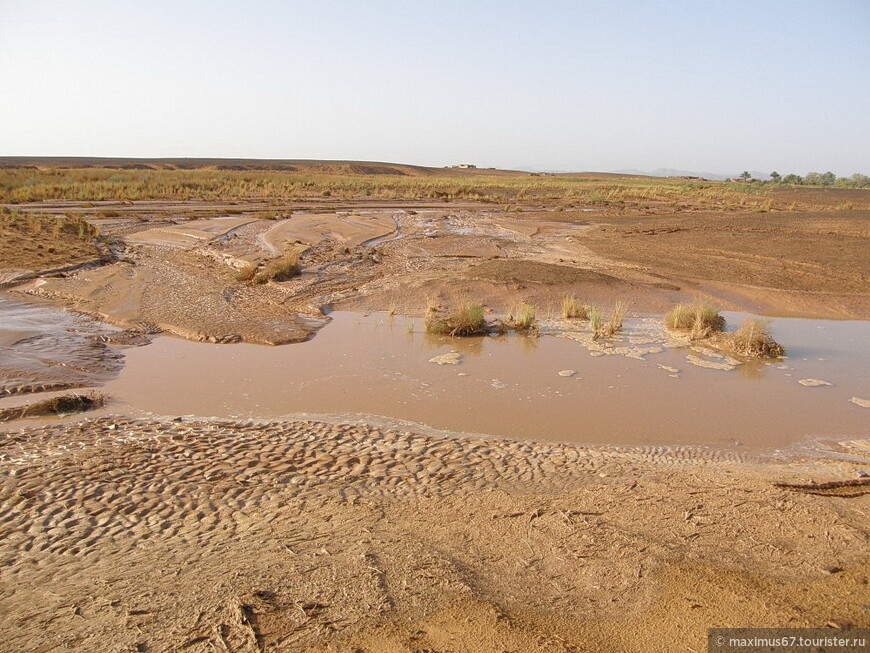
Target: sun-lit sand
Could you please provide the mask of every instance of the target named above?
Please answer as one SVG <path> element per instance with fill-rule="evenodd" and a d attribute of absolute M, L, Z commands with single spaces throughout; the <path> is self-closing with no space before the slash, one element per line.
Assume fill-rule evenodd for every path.
<path fill-rule="evenodd" d="M 853 357 L 867 345 L 861 323 L 773 322 L 785 339 L 788 360 L 748 361 L 664 328 L 661 317 L 673 304 L 701 297 L 728 311 L 864 321 L 870 314 L 866 259 L 859 261 L 868 212 L 825 208 L 794 215 L 740 213 L 741 236 L 729 245 L 734 213 L 671 215 L 652 203 L 642 211 L 575 206 L 566 211 L 531 201 L 520 212 L 490 203 L 318 199 L 297 203 L 136 202 L 93 220 L 113 243 L 110 261 L 44 277 L 1 271 L 9 289 L 0 305 L 9 321 L 0 332 L 1 408 L 86 387 L 109 391 L 109 404 L 96 412 L 10 421 L 0 426 L 0 632 L 3 650 L 233 651 L 664 650 L 675 640 L 702 651 L 710 625 L 867 626 L 868 447 L 861 420 L 866 372 Z M 426 334 L 421 318 L 429 301 L 449 306 L 468 299 L 482 302 L 493 324 L 522 300 L 536 305 L 539 336 L 493 334 L 464 340 Z M 632 303 L 622 332 L 597 338 L 584 322 L 560 319 L 558 302 L 568 292 L 611 312 L 617 299 Z M 299 251 L 301 274 L 281 283 L 239 281 L 243 268 L 281 255 Z M 20 208 L 49 213 L 71 208 L 46 202 Z"/>

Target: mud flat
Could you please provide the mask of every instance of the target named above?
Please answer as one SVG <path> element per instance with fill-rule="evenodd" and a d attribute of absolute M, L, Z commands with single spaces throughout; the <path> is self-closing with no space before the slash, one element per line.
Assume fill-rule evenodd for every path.
<path fill-rule="evenodd" d="M 46 306 L 37 306 L 0 298 L 0 398 L 13 395 L 98 385 L 113 377 L 123 367 L 122 354 L 111 346 L 109 342 L 132 342 L 132 336 L 89 319 Z"/>

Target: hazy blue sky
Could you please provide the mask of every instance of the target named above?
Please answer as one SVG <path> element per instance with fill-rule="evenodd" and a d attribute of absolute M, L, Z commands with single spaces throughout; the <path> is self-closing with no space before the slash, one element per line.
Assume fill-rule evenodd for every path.
<path fill-rule="evenodd" d="M 358 159 L 444 165 L 467 161 L 486 166 L 565 170 L 602 170 L 667 167 L 729 173 L 749 169 L 804 173 L 810 170 L 870 173 L 870 0 L 629 2 L 625 1 L 339 1 L 0 0 L 0 155 L 181 156 Z"/>

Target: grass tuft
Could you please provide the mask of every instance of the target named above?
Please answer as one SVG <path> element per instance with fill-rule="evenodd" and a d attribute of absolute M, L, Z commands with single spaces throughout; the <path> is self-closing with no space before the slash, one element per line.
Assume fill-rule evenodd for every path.
<path fill-rule="evenodd" d="M 665 316 L 665 326 L 671 329 L 689 330 L 691 339 L 696 340 L 707 338 L 713 333 L 723 331 L 725 324 L 725 320 L 715 308 L 701 302 L 696 302 L 692 304 L 678 304 Z"/>
<path fill-rule="evenodd" d="M 270 261 L 260 270 L 254 274 L 251 280 L 255 284 L 261 284 L 271 281 L 279 282 L 284 281 L 296 276 L 300 273 L 299 260 L 299 253 L 295 251 L 288 251 L 282 256 Z"/>
<path fill-rule="evenodd" d="M 437 306 L 430 298 L 425 318 L 425 327 L 427 332 L 440 335 L 461 336 L 479 335 L 485 333 L 487 329 L 484 313 L 484 307 L 480 303 L 468 301 L 461 302 L 453 311 L 446 315 L 440 313 Z"/>
<path fill-rule="evenodd" d="M 256 262 L 252 262 L 245 265 L 236 272 L 236 280 L 240 282 L 246 282 L 251 281 L 256 274 L 258 269 L 258 265 Z"/>
<path fill-rule="evenodd" d="M 774 358 L 783 356 L 785 352 L 784 347 L 775 341 L 767 330 L 768 321 L 754 318 L 747 318 L 736 332 L 730 333 L 723 333 L 718 339 L 717 345 L 741 356 L 757 358 Z"/>
<path fill-rule="evenodd" d="M 613 311 L 606 325 L 607 336 L 611 336 L 623 329 L 623 322 L 627 314 L 628 308 L 628 303 L 621 300 L 615 302 Z"/>
<path fill-rule="evenodd" d="M 604 323 L 603 315 L 598 307 L 594 305 L 589 305 L 588 310 L 589 327 L 594 339 L 601 335 Z"/>
<path fill-rule="evenodd" d="M 561 306 L 562 317 L 565 319 L 588 319 L 588 306 L 582 303 L 572 294 L 567 294 L 562 297 Z"/>
<path fill-rule="evenodd" d="M 597 306 L 592 305 L 588 306 L 589 326 L 593 339 L 598 339 L 604 337 L 611 337 L 623 329 L 623 322 L 628 310 L 628 303 L 619 299 L 615 304 L 610 317 L 606 319 L 602 312 Z"/>
<path fill-rule="evenodd" d="M 511 311 L 511 316 L 509 319 L 510 324 L 515 330 L 520 331 L 531 332 L 536 330 L 536 309 L 533 305 L 523 302 L 514 307 Z"/>

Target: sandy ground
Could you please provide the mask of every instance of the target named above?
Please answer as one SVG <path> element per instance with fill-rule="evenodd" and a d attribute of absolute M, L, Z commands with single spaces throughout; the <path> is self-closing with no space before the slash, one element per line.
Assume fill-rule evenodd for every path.
<path fill-rule="evenodd" d="M 603 448 L 467 438 L 310 421 L 230 422 L 116 417 L 27 428 L 23 422 L 8 424 L 0 436 L 0 651 L 701 651 L 710 626 L 870 626 L 867 484 L 819 489 L 820 481 L 856 481 L 870 459 L 865 442 L 839 443 L 825 459 L 754 460 L 696 450 Z M 265 207 L 149 202 L 101 223 L 101 232 L 114 240 L 112 262 L 18 285 L 15 295 L 37 297 L 123 326 L 130 345 L 159 330 L 195 340 L 276 344 L 310 338 L 330 308 L 422 310 L 429 295 L 447 303 L 468 295 L 499 311 L 522 299 L 554 306 L 565 291 L 604 305 L 628 299 L 634 312 L 662 312 L 676 301 L 702 295 L 727 308 L 777 314 L 869 319 L 867 250 L 870 216 L 866 212 L 645 216 L 545 211 L 504 212 L 488 206 L 358 203 L 294 206 L 290 219 L 263 219 Z M 303 249 L 300 277 L 256 287 L 236 280 L 236 272 L 252 261 L 269 259 L 288 247 Z M 10 386 L 36 392 L 53 387 L 28 361 L 9 364 Z M 111 360 L 108 336 L 90 333 L 88 360 Z"/>
<path fill-rule="evenodd" d="M 460 205 L 438 209 L 424 203 L 395 206 L 357 201 L 327 209 L 312 203 L 307 210 L 297 207 L 287 219 L 259 219 L 291 214 L 278 206 L 242 206 L 212 220 L 200 219 L 204 211 L 220 216 L 221 205 L 146 202 L 129 215 L 100 222 L 102 233 L 114 239 L 115 262 L 19 286 L 17 290 L 39 296 L 119 325 L 148 332 L 163 331 L 200 341 L 278 344 L 308 339 L 323 323 L 322 314 L 333 308 L 380 311 L 391 305 L 403 312 L 420 314 L 430 296 L 446 304 L 471 296 L 499 313 L 520 301 L 531 301 L 544 310 L 556 310 L 561 296 L 568 292 L 605 307 L 617 299 L 628 301 L 636 313 L 662 313 L 676 302 L 700 295 L 725 308 L 766 314 L 865 319 L 870 315 L 870 267 L 865 253 L 870 245 L 870 212 L 857 210 L 820 213 L 724 214 L 687 213 L 670 216 L 634 216 L 548 211 L 502 212 L 487 206 Z M 302 275 L 288 281 L 256 287 L 235 280 L 239 270 L 250 263 L 276 257 L 289 247 L 301 252 Z"/>
<path fill-rule="evenodd" d="M 683 287 L 694 287 L 726 302 L 732 302 L 748 310 L 765 314 L 867 319 L 870 314 L 870 262 L 866 254 L 870 249 L 870 211 L 843 211 L 826 213 L 710 214 L 624 218 L 599 225 L 586 236 L 585 242 L 596 253 L 657 270 Z"/>
<path fill-rule="evenodd" d="M 3 650 L 234 651 L 336 650 L 343 651 L 703 651 L 707 626 L 778 625 L 782 626 L 869 625 L 867 519 L 869 485 L 812 491 L 775 487 L 774 482 L 798 484 L 855 478 L 857 463 L 805 461 L 762 463 L 681 449 L 620 449 L 442 437 L 348 425 L 311 422 L 238 423 L 193 421 L 109 419 L 28 429 L 2 437 L 0 629 Z"/>

